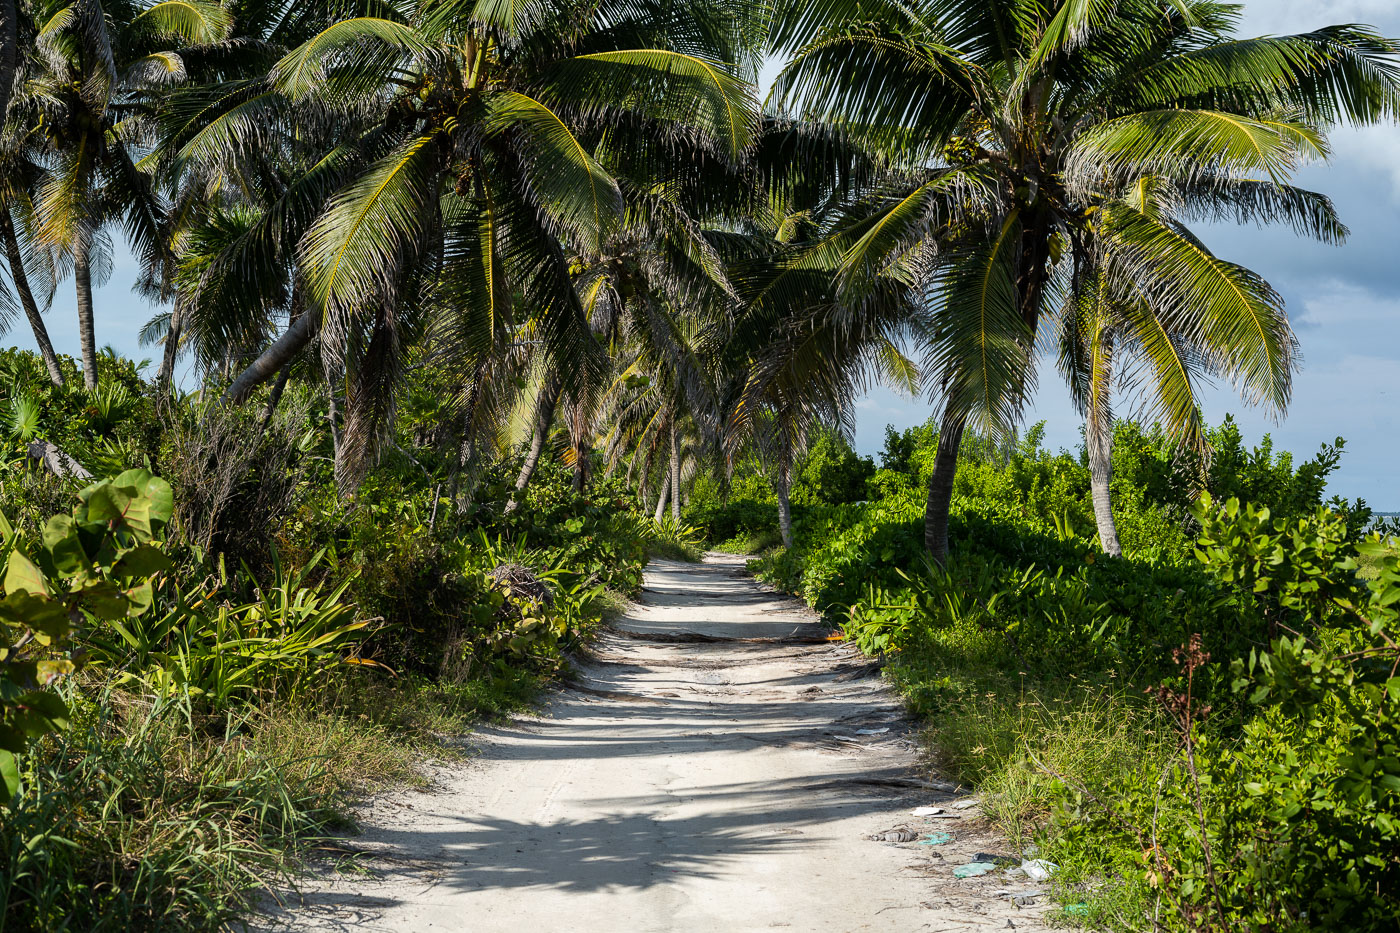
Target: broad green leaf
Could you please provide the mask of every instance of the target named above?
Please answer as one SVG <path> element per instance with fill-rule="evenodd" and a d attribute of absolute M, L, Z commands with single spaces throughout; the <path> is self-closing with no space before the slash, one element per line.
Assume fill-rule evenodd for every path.
<path fill-rule="evenodd" d="M 17 547 L 10 555 L 4 583 L 6 596 L 11 596 L 18 593 L 26 593 L 36 596 L 46 596 L 51 593 L 42 571 Z"/>
<path fill-rule="evenodd" d="M 7 801 L 20 791 L 21 785 L 17 758 L 15 754 L 11 751 L 0 748 L 0 797 Z"/>
<path fill-rule="evenodd" d="M 86 499 L 88 520 L 95 522 L 108 523 L 121 520 L 132 499 L 134 490 L 117 486 L 109 480 L 91 487 Z"/>
<path fill-rule="evenodd" d="M 43 534 L 44 544 L 52 560 L 54 569 L 58 574 L 73 575 L 91 568 L 91 560 L 82 545 L 81 537 L 75 529 L 72 516 L 61 514 L 52 517 L 46 525 Z"/>
<path fill-rule="evenodd" d="M 112 574 L 118 576 L 135 576 L 148 577 L 156 573 L 168 570 L 173 566 L 168 556 L 158 548 L 149 544 L 142 544 L 122 556 L 112 567 Z"/>
<path fill-rule="evenodd" d="M 53 638 L 63 637 L 69 627 L 69 617 L 62 602 L 45 595 L 35 595 L 25 591 L 18 591 L 7 595 L 0 603 L 0 617 L 15 624 L 22 625 L 44 636 L 44 643 Z"/>

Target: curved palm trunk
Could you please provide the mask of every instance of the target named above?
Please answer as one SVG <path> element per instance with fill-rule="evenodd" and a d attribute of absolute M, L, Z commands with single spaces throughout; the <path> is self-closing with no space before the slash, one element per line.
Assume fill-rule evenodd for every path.
<path fill-rule="evenodd" d="M 1092 498 L 1097 528 L 1103 550 L 1109 555 L 1122 556 L 1122 548 L 1118 537 L 1113 510 L 1111 491 L 1112 466 L 1111 461 L 1113 439 L 1111 427 L 1095 427 L 1091 422 L 1086 429 L 1086 446 L 1089 460 Z"/>
<path fill-rule="evenodd" d="M 510 512 L 516 509 L 522 493 L 528 485 L 539 463 L 546 440 L 552 426 L 562 383 L 556 376 L 551 375 L 543 385 L 537 405 L 535 422 L 531 445 L 516 481 L 514 489 L 505 511 Z"/>
<path fill-rule="evenodd" d="M 257 386 L 274 377 L 284 366 L 288 365 L 311 340 L 317 330 L 318 316 L 309 309 L 294 320 L 283 334 L 275 341 L 235 379 L 224 392 L 220 402 L 227 404 L 242 404 Z"/>
<path fill-rule="evenodd" d="M 585 422 L 586 418 L 581 405 L 575 413 L 575 419 L 571 431 L 574 438 L 574 473 L 572 486 L 575 493 L 580 495 L 585 489 L 589 479 L 591 451 L 587 438 Z"/>
<path fill-rule="evenodd" d="M 660 523 L 663 519 L 671 484 L 671 475 L 669 469 L 665 476 L 660 490 L 654 515 L 654 521 Z"/>
<path fill-rule="evenodd" d="M 791 512 L 790 495 L 791 478 L 789 467 L 785 464 L 780 466 L 775 490 L 778 502 L 778 517 L 781 536 L 784 547 L 790 549 L 793 545 L 793 525 Z"/>
<path fill-rule="evenodd" d="M 949 549 L 948 538 L 948 523 L 958 454 L 965 427 L 965 416 L 945 413 L 940 428 L 933 473 L 930 477 L 925 518 L 925 545 L 932 559 L 941 566 L 946 564 Z"/>
<path fill-rule="evenodd" d="M 0 208 L 0 233 L 16 290 L 51 380 L 55 386 L 63 387 L 65 383 L 57 357 L 28 281 L 23 264 L 23 258 L 9 211 Z"/>
<path fill-rule="evenodd" d="M 287 365 L 282 368 L 272 389 L 266 406 L 260 428 L 260 433 L 265 431 L 273 418 L 290 376 L 291 366 Z"/>
<path fill-rule="evenodd" d="M 78 243 L 74 258 L 74 274 L 85 387 L 92 391 L 98 384 L 92 284 L 90 262 L 91 237 L 84 235 Z"/>
<path fill-rule="evenodd" d="M 673 420 L 670 436 L 671 452 L 670 473 L 671 505 L 672 517 L 678 524 L 681 517 L 680 474 L 680 454 L 677 430 Z"/>

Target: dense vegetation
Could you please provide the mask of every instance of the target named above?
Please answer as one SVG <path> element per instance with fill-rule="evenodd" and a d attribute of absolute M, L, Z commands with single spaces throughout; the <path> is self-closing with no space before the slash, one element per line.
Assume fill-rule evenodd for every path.
<path fill-rule="evenodd" d="M 1278 223 L 1327 244 L 1348 235 L 1326 196 L 1291 185 L 1301 164 L 1326 157 L 1330 129 L 1400 115 L 1400 46 L 1360 25 L 1241 40 L 1236 7 L 1194 0 L 831 0 L 753 4 L 714 0 L 219 3 L 212 0 L 0 0 L 0 325 L 27 324 L 38 353 L 0 353 L 0 626 L 0 895 L 7 929 L 187 929 L 225 926 L 368 786 L 413 779 L 413 759 L 473 718 L 516 708 L 638 581 L 648 553 L 693 558 L 699 542 L 758 552 L 761 573 L 825 610 L 865 650 L 886 655 L 949 768 L 983 787 L 1009 833 L 1053 848 L 1075 916 L 1122 927 L 1281 929 L 1304 920 L 1383 929 L 1394 909 L 1394 558 L 1362 537 L 1364 505 L 1321 501 L 1341 444 L 1300 465 L 1202 421 L 1196 388 L 1214 376 L 1277 413 L 1289 404 L 1298 350 L 1281 297 L 1258 274 L 1214 256 L 1188 222 Z M 140 338 L 160 354 L 152 366 L 98 348 L 100 285 L 121 241 L 138 260 L 137 290 L 157 307 Z M 874 378 L 931 401 L 928 426 L 890 436 L 878 468 L 842 441 L 856 394 Z M 1083 456 L 1049 455 L 1019 422 L 1040 364 L 1051 360 L 1085 421 Z M 81 350 L 76 362 L 52 346 L 44 314 L 61 292 L 75 297 Z M 765 104 L 754 85 L 762 61 L 784 63 Z M 1128 385 L 1143 426 L 1119 418 L 1113 389 Z"/>
<path fill-rule="evenodd" d="M 922 489 L 938 451 L 935 425 L 889 434 L 878 469 L 827 435 L 801 466 L 809 503 L 796 509 L 795 546 L 768 550 L 751 563 L 761 576 L 821 607 L 862 650 L 881 656 L 914 711 L 929 721 L 930 750 L 946 772 L 978 788 L 993 819 L 1020 845 L 1036 844 L 1060 869 L 1054 880 L 1068 922 L 1115 929 L 1390 929 L 1397 920 L 1395 834 L 1400 813 L 1400 762 L 1392 725 L 1400 711 L 1400 682 L 1395 677 L 1400 550 L 1364 530 L 1371 516 L 1363 502 L 1322 501 L 1326 478 L 1338 465 L 1341 441 L 1300 464 L 1264 443 L 1250 448 L 1230 421 L 1209 432 L 1216 456 L 1208 465 L 1186 456 L 1161 432 L 1120 421 L 1114 433 L 1114 483 L 1126 556 L 1105 558 L 1095 534 L 1088 454 L 1044 451 L 1038 426 L 1016 442 L 964 442 L 952 503 L 953 556 L 945 568 L 928 561 L 922 545 Z M 727 505 L 694 504 L 716 538 L 738 527 L 758 544 L 775 540 L 773 493 L 761 476 L 735 481 Z"/>

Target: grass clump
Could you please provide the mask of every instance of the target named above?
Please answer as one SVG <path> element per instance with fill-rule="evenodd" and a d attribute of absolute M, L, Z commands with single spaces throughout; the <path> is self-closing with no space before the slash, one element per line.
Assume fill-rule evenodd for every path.
<path fill-rule="evenodd" d="M 456 739 L 480 719 L 499 717 L 528 707 L 541 683 L 539 676 L 506 674 L 449 685 L 409 679 L 392 683 L 373 676 L 349 677 L 299 704 L 267 703 L 216 721 L 181 703 L 152 704 L 110 689 L 87 701 L 74 692 L 71 728 L 45 737 L 27 757 L 22 790 L 10 803 L 0 824 L 0 907 L 6 931 L 222 930 L 241 921 L 259 889 L 297 870 L 303 858 L 327 838 L 353 829 L 352 806 L 364 793 L 424 783 L 419 765 L 426 756 L 451 761 L 463 753 Z"/>

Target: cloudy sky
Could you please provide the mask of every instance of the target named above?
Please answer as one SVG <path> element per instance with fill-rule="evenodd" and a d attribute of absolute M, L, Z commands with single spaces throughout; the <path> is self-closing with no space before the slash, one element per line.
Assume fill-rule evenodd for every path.
<path fill-rule="evenodd" d="M 1335 132 L 1331 161 L 1305 169 L 1298 183 L 1329 194 L 1352 233 L 1344 247 L 1330 247 L 1297 238 L 1285 230 L 1219 227 L 1200 231 L 1217 253 L 1261 272 L 1285 297 L 1303 349 L 1303 368 L 1296 381 L 1293 405 L 1280 424 L 1242 406 L 1226 386 L 1206 394 L 1206 415 L 1213 424 L 1232 412 L 1251 439 L 1270 431 L 1277 445 L 1305 458 L 1339 435 L 1348 441 L 1341 468 L 1333 478 L 1330 491 L 1349 497 L 1364 497 L 1375 509 L 1400 511 L 1400 491 L 1395 463 L 1400 455 L 1400 281 L 1397 211 L 1400 207 L 1400 126 Z M 1256 0 L 1246 5 L 1245 33 L 1256 34 L 1297 32 L 1331 23 L 1369 23 L 1391 36 L 1400 36 L 1400 0 Z M 136 335 L 155 309 L 129 290 L 137 274 L 131 257 L 122 251 L 108 284 L 98 294 L 97 340 L 133 357 L 156 356 L 156 350 L 139 348 Z M 887 422 L 901 428 L 925 421 L 930 412 L 928 402 L 906 400 L 878 387 L 858 403 L 857 447 L 866 454 L 879 451 Z M 1046 366 L 1029 420 L 1046 420 L 1048 445 L 1073 449 L 1080 443 L 1080 426 L 1054 369 Z M 79 354 L 74 305 L 69 285 L 57 296 L 48 317 L 51 336 L 60 352 Z M 22 322 L 4 340 L 32 347 L 32 339 Z"/>

